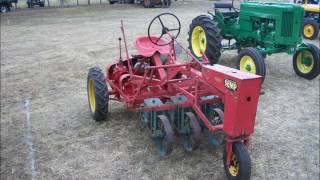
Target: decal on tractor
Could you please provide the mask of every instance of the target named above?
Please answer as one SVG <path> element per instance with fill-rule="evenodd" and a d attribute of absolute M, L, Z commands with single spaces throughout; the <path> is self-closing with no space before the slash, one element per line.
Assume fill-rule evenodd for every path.
<path fill-rule="evenodd" d="M 225 79 L 224 82 L 226 88 L 233 91 L 237 91 L 237 86 L 236 82 L 230 79 Z"/>

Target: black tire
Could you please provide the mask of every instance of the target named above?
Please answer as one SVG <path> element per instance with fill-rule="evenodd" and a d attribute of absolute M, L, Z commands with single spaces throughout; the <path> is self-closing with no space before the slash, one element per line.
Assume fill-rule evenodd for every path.
<path fill-rule="evenodd" d="M 303 34 L 304 38 L 312 40 L 316 39 L 318 35 L 319 31 L 319 24 L 317 22 L 313 21 L 305 21 L 303 25 Z M 306 31 L 308 31 L 306 32 L 311 34 L 306 34 L 305 30 Z"/>
<path fill-rule="evenodd" d="M 111 5 L 116 3 L 118 1 L 113 0 L 109 0 L 109 4 L 111 4 Z"/>
<path fill-rule="evenodd" d="M 241 67 L 241 62 L 243 63 L 244 59 L 245 61 L 246 56 L 248 56 L 252 59 L 254 63 L 255 73 L 256 74 L 262 76 L 262 82 L 264 81 L 266 74 L 266 67 L 263 56 L 257 49 L 250 47 L 248 48 L 242 49 L 238 55 L 237 60 L 237 67 L 239 70 L 251 73 L 254 73 L 254 72 L 251 71 L 251 66 L 249 66 L 250 70 L 246 70 L 242 65 Z M 248 67 L 247 65 L 246 69 Z"/>
<path fill-rule="evenodd" d="M 7 5 L 6 8 L 7 12 L 10 12 L 11 10 L 11 5 Z"/>
<path fill-rule="evenodd" d="M 157 2 L 156 0 L 143 0 L 143 4 L 144 8 L 154 8 Z"/>
<path fill-rule="evenodd" d="M 2 5 L 1 6 L 1 13 L 6 13 L 7 11 L 7 10 L 6 6 Z"/>
<path fill-rule="evenodd" d="M 202 55 L 199 55 L 199 50 L 193 49 L 196 47 L 193 47 L 192 42 L 192 37 L 193 33 L 196 33 L 197 27 L 200 26 L 203 30 L 205 34 L 205 42 L 206 40 L 204 53 L 210 62 L 212 64 L 213 64 L 217 63 L 221 55 L 222 44 L 221 46 L 222 37 L 220 34 L 220 30 L 214 22 L 209 16 L 204 15 L 200 15 L 192 20 L 189 30 L 188 35 L 189 48 L 191 52 L 196 58 L 200 59 Z"/>
<path fill-rule="evenodd" d="M 30 7 L 31 9 L 31 4 L 29 3 L 27 3 L 29 9 Z"/>
<path fill-rule="evenodd" d="M 293 57 L 293 66 L 295 73 L 299 76 L 309 80 L 314 79 L 320 72 L 320 51 L 318 47 L 314 45 L 310 44 L 308 44 L 308 50 L 307 48 L 308 54 L 308 55 L 312 56 L 313 67 L 309 70 L 311 71 L 302 72 L 301 70 L 305 67 L 307 66 L 303 65 L 299 65 L 301 60 L 299 57 L 301 54 L 303 50 L 302 50 L 295 52 L 294 56 Z"/>
<path fill-rule="evenodd" d="M 237 174 L 231 173 L 229 167 L 226 162 L 227 156 L 226 149 L 226 147 L 224 151 L 223 158 L 224 166 L 226 174 L 229 180 L 249 180 L 251 175 L 251 160 L 248 152 L 246 147 L 245 146 L 242 142 L 237 142 L 233 144 L 232 149 L 233 153 L 235 156 L 238 163 L 237 163 L 239 170 L 238 168 Z"/>
<path fill-rule="evenodd" d="M 108 111 L 108 100 L 109 102 L 108 90 L 104 75 L 101 69 L 97 67 L 94 67 L 89 69 L 89 71 L 87 81 L 87 90 L 89 106 L 90 111 L 92 116 L 94 120 L 98 121 L 102 121 L 106 119 Z"/>
<path fill-rule="evenodd" d="M 41 7 L 44 7 L 44 3 L 42 3 L 38 5 Z"/>

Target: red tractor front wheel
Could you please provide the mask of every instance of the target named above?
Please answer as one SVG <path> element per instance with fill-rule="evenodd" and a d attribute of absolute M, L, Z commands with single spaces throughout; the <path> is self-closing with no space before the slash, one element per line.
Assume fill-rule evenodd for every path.
<path fill-rule="evenodd" d="M 248 152 L 246 147 L 245 146 L 242 142 L 237 142 L 232 145 L 232 152 L 230 162 L 228 166 L 227 161 L 227 154 L 226 149 L 225 149 L 223 157 L 225 171 L 227 176 L 229 180 L 248 180 L 250 179 L 251 171 L 251 160 Z"/>

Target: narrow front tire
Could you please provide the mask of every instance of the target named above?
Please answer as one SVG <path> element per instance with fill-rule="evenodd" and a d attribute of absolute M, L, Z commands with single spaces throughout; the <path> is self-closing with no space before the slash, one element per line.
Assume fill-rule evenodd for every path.
<path fill-rule="evenodd" d="M 237 58 L 237 68 L 242 71 L 250 73 L 255 74 L 262 76 L 263 80 L 262 82 L 264 81 L 266 74 L 266 68 L 263 56 L 262 55 L 257 49 L 251 47 L 241 50 Z"/>
<path fill-rule="evenodd" d="M 248 152 L 246 147 L 245 146 L 242 142 L 237 142 L 232 145 L 232 152 L 231 156 L 230 163 L 231 164 L 227 165 L 227 154 L 226 149 L 225 149 L 223 157 L 225 171 L 227 176 L 229 180 L 249 180 L 251 175 L 251 160 Z"/>
<path fill-rule="evenodd" d="M 318 75 L 320 72 L 320 50 L 315 45 L 309 44 L 307 49 L 298 50 L 297 53 L 296 51 L 293 57 L 293 66 L 295 73 L 299 76 L 309 80 L 313 79 L 318 76 Z"/>

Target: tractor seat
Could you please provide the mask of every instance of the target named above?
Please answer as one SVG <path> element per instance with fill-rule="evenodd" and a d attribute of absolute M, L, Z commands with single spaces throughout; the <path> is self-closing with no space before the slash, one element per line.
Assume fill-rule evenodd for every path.
<path fill-rule="evenodd" d="M 171 48 L 170 44 L 168 45 L 163 46 L 159 46 L 151 42 L 148 36 L 141 36 L 143 37 L 138 37 L 135 42 L 135 46 L 139 54 L 146 57 L 150 57 L 154 55 L 157 51 L 158 52 L 163 55 L 167 55 L 170 54 Z M 165 44 L 166 42 L 162 39 L 160 39 L 159 44 Z M 155 41 L 159 38 L 152 36 L 151 35 L 151 39 L 154 41 Z"/>
<path fill-rule="evenodd" d="M 236 18 L 240 15 L 239 14 L 235 9 L 232 3 L 214 3 L 214 7 L 215 11 L 217 11 L 221 12 L 225 19 L 226 18 Z"/>

